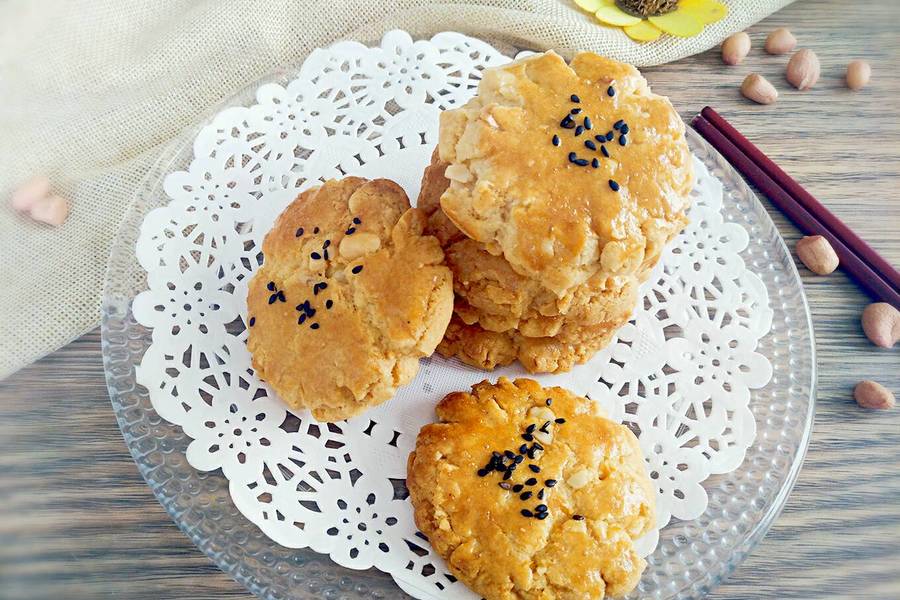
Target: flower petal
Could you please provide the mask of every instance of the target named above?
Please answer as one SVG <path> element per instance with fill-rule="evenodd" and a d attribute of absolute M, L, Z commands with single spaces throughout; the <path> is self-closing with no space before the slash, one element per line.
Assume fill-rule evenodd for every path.
<path fill-rule="evenodd" d="M 599 8 L 595 13 L 596 18 L 605 24 L 617 26 L 629 26 L 638 24 L 643 19 L 628 14 L 623 11 L 614 5 L 607 5 Z"/>
<path fill-rule="evenodd" d="M 609 5 L 610 1 L 608 0 L 575 0 L 575 4 L 587 12 L 594 13 L 602 7 Z"/>
<path fill-rule="evenodd" d="M 635 25 L 623 27 L 623 29 L 628 36 L 633 39 L 640 42 L 646 42 L 655 40 L 661 36 L 662 32 L 661 30 L 648 21 L 642 21 Z"/>
<path fill-rule="evenodd" d="M 712 24 L 722 19 L 728 14 L 728 10 L 727 6 L 715 0 L 681 0 L 679 3 L 679 9 L 694 14 L 705 24 Z"/>
<path fill-rule="evenodd" d="M 698 34 L 703 30 L 704 24 L 698 16 L 689 11 L 684 11 L 680 6 L 676 10 L 666 14 L 658 16 L 652 16 L 648 18 L 649 21 L 663 31 L 672 35 L 683 37 L 690 37 Z"/>

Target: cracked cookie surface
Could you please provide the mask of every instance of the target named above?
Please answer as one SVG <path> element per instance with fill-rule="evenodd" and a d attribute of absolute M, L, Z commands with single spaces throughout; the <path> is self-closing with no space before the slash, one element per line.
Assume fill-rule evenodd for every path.
<path fill-rule="evenodd" d="M 443 253 L 436 238 L 423 234 L 425 215 L 411 207 L 404 191 L 393 181 L 348 177 L 302 192 L 279 217 L 263 243 L 264 263 L 248 286 L 249 344 L 255 370 L 294 409 L 308 408 L 319 421 L 340 421 L 391 398 L 399 387 L 415 377 L 419 358 L 432 354 L 443 335 L 452 312 L 451 272 L 443 264 Z"/>
<path fill-rule="evenodd" d="M 655 496 L 636 437 L 624 426 L 607 419 L 595 402 L 559 388 L 542 388 L 537 382 L 525 379 L 510 381 L 502 377 L 495 385 L 485 382 L 473 386 L 471 393 L 459 392 L 446 396 L 436 407 L 439 422 L 425 426 L 418 435 L 415 450 L 409 457 L 407 483 L 417 525 L 455 576 L 487 600 L 541 600 L 598 598 L 623 595 L 635 587 L 646 564 L 635 551 L 633 541 L 650 530 L 655 522 Z"/>

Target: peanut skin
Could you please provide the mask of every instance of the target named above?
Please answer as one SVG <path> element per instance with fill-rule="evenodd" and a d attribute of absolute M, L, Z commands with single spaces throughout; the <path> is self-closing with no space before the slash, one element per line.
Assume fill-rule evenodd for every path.
<path fill-rule="evenodd" d="M 870 304 L 862 313 L 861 321 L 864 332 L 870 341 L 877 346 L 884 348 L 891 348 L 900 338 L 900 311 L 887 303 L 881 302 Z"/>
<path fill-rule="evenodd" d="M 891 391 L 878 383 L 870 380 L 865 380 L 858 383 L 854 390 L 854 397 L 858 405 L 863 408 L 870 409 L 883 410 L 893 408 L 896 402 L 894 395 Z"/>
<path fill-rule="evenodd" d="M 751 41 L 749 35 L 745 32 L 738 32 L 729 37 L 723 42 L 721 50 L 723 62 L 729 65 L 740 65 L 749 52 L 751 47 Z"/>
<path fill-rule="evenodd" d="M 796 243 L 795 249 L 798 256 L 805 266 L 811 271 L 819 275 L 826 275 L 831 273 L 836 270 L 839 264 L 839 258 L 830 244 L 823 236 L 819 235 L 804 237 Z"/>

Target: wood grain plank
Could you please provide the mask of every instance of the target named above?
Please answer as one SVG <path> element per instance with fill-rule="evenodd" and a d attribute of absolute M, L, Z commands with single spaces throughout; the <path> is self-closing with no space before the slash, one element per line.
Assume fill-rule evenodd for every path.
<path fill-rule="evenodd" d="M 249 593 L 210 563 L 173 524 L 143 482 L 124 445 L 107 399 L 100 356 L 99 331 L 95 331 L 0 383 L 0 598 L 16 599 L 129 597 L 135 599 L 197 598 L 249 598 Z M 900 264 L 900 44 L 900 3 L 888 0 L 860 4 L 822 0 L 798 2 L 749 30 L 755 48 L 742 67 L 724 67 L 716 49 L 674 64 L 644 70 L 655 90 L 669 96 L 687 120 L 709 103 L 891 261 Z M 900 351 L 879 351 L 865 340 L 857 320 L 868 299 L 842 274 L 820 278 L 801 270 L 814 318 L 818 354 L 819 386 L 816 425 L 805 467 L 782 515 L 757 549 L 711 597 L 716 599 L 817 598 L 900 598 L 900 469 L 895 455 L 900 444 L 900 410 L 882 413 L 859 411 L 852 400 L 852 386 L 861 378 L 873 378 L 900 393 Z M 781 25 L 791 27 L 803 46 L 814 48 L 824 65 L 821 82 L 806 94 L 792 90 L 782 77 L 787 57 L 771 57 L 760 51 L 766 33 Z M 767 107 L 752 105 L 741 98 L 737 86 L 750 70 L 760 71 L 782 91 L 777 105 Z M 856 95 L 843 88 L 843 69 L 850 58 L 870 59 L 875 73 L 870 87 Z M 776 212 L 770 211 L 790 246 L 800 235 Z"/>

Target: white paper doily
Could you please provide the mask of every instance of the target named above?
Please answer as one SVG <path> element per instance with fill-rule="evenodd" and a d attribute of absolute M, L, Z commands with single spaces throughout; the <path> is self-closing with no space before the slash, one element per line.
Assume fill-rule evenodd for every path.
<path fill-rule="evenodd" d="M 148 289 L 134 299 L 135 318 L 154 332 L 137 374 L 138 381 L 148 389 L 154 409 L 192 438 L 186 458 L 197 470 L 223 469 L 236 507 L 272 539 L 291 548 L 309 547 L 354 570 L 375 567 L 390 574 L 404 590 L 419 598 L 475 597 L 455 580 L 415 527 L 402 485 L 407 456 L 422 425 L 433 420 L 433 406 L 442 396 L 488 377 L 527 375 L 516 367 L 486 373 L 437 356 L 423 361 L 417 378 L 391 401 L 355 419 L 336 425 L 318 425 L 305 414 L 293 415 L 253 373 L 245 344 L 246 286 L 261 260 L 261 242 L 280 211 L 304 188 L 325 179 L 351 175 L 394 178 L 413 199 L 436 141 L 439 111 L 462 104 L 474 94 L 483 69 L 510 61 L 484 42 L 452 32 L 414 43 L 405 32 L 393 31 L 375 48 L 348 41 L 312 53 L 286 88 L 272 83 L 258 88 L 256 105 L 224 109 L 197 136 L 189 170 L 168 174 L 164 188 L 171 201 L 146 215 L 135 251 L 148 276 Z M 765 287 L 739 258 L 749 239 L 741 225 L 722 222 L 722 185 L 695 159 L 697 177 L 690 225 L 667 251 L 643 292 L 643 306 L 604 351 L 569 374 L 535 377 L 544 384 L 561 385 L 599 401 L 614 419 L 627 423 L 638 433 L 652 479 L 658 484 L 659 528 L 674 518 L 690 521 L 706 510 L 705 478 L 737 469 L 755 436 L 755 421 L 749 409 L 750 390 L 766 385 L 772 373 L 769 361 L 755 350 L 773 320 Z M 641 541 L 643 552 L 651 552 L 658 536 L 650 535 Z"/>

